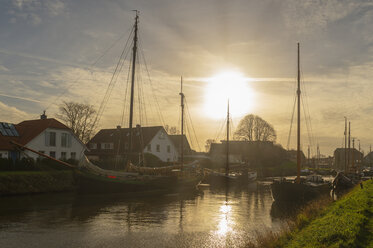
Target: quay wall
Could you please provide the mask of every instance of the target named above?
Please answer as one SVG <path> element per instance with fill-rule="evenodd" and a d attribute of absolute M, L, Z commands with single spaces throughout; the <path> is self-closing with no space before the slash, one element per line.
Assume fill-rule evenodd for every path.
<path fill-rule="evenodd" d="M 29 194 L 42 193 L 53 192 L 72 191 L 76 189 L 74 174 L 74 172 L 70 170 L 63 171 L 6 171 L 0 172 L 0 196 Z"/>

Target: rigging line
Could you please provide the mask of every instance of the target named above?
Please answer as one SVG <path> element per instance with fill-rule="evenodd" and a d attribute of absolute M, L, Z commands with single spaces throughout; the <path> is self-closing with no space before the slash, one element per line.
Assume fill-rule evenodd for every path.
<path fill-rule="evenodd" d="M 109 51 L 127 34 L 130 29 L 131 31 L 129 36 L 131 36 L 132 33 L 134 28 L 132 27 L 133 28 L 129 29 L 124 33 L 116 40 L 106 49 L 104 51 L 91 65 L 90 64 L 88 70 L 92 72 L 93 66 L 95 66 L 108 52 Z M 56 104 L 59 99 L 64 95 L 65 95 L 69 88 L 73 87 L 82 77 L 82 75 L 75 80 L 67 86 L 67 88 L 50 103 L 45 109 L 46 110 L 48 110 L 52 105 Z"/>
<path fill-rule="evenodd" d="M 142 47 L 142 41 L 143 40 L 139 39 L 139 47 L 141 47 L 140 52 L 143 58 L 148 78 L 151 88 L 151 90 L 153 94 L 153 98 L 155 99 L 156 105 L 158 112 L 160 118 L 163 126 L 165 126 L 165 122 L 163 117 L 159 103 L 155 93 L 156 92 L 153 86 L 152 82 L 148 68 L 146 60 Z"/>
<path fill-rule="evenodd" d="M 221 136 L 220 136 L 222 132 L 223 128 L 224 129 L 226 122 L 227 119 L 225 117 L 222 122 L 220 124 L 220 126 L 219 126 L 217 131 L 214 137 L 217 142 L 219 140 Z"/>
<path fill-rule="evenodd" d="M 103 99 L 100 105 L 97 115 L 93 124 L 93 127 L 97 127 L 95 126 L 98 125 L 99 122 L 102 114 L 105 108 L 110 95 L 114 86 L 116 82 L 117 75 L 118 69 L 122 70 L 121 69 L 123 66 L 124 62 L 123 58 L 125 59 L 126 58 L 128 54 L 130 49 L 126 52 L 126 47 L 127 49 L 128 42 L 130 39 L 130 37 L 129 36 L 126 43 L 120 56 L 108 86 Z"/>
<path fill-rule="evenodd" d="M 201 150 L 197 137 L 194 127 L 191 116 L 189 110 L 188 104 L 186 98 L 184 98 L 186 105 L 187 113 L 189 117 L 192 128 L 196 141 L 199 151 L 201 151 Z"/>
<path fill-rule="evenodd" d="M 296 104 L 297 97 L 295 95 L 294 97 L 294 101 L 292 113 L 289 132 L 287 143 L 287 150 L 289 150 L 290 146 L 291 135 L 292 127 L 294 121 L 294 117 Z"/>
<path fill-rule="evenodd" d="M 312 127 L 311 117 L 309 109 L 308 98 L 307 88 L 305 82 L 304 84 L 304 80 L 302 80 L 302 84 L 305 97 L 305 104 L 306 106 L 305 111 L 307 111 L 307 115 L 305 114 L 306 117 L 308 114 L 308 119 L 310 131 L 310 134 L 312 141 L 310 142 L 315 142 L 315 140 L 318 144 L 318 142 L 317 138 L 315 138 Z M 313 150 L 311 146 L 311 148 L 311 153 Z M 314 144 L 309 144 L 315 146 L 315 144 L 313 143 Z M 302 76 L 303 74 L 303 72 L 301 70 Z M 301 77 L 303 78 L 303 76 Z"/>
<path fill-rule="evenodd" d="M 306 113 L 304 100 L 303 97 L 301 101 L 302 101 L 303 110 L 305 117 L 304 117 L 305 119 L 308 136 L 308 140 L 311 148 L 312 145 L 312 142 L 310 134 L 310 131 L 309 124 L 306 118 L 308 117 L 306 117 Z"/>
<path fill-rule="evenodd" d="M 145 120 L 145 125 L 149 124 L 148 123 L 147 105 L 146 98 L 145 82 L 145 78 L 143 81 L 141 74 L 141 81 L 138 82 L 141 82 L 141 88 L 139 89 L 140 93 L 140 95 L 142 103 L 142 107 L 143 117 Z M 143 67 L 140 62 L 141 61 L 141 57 L 139 57 L 139 65 L 140 71 L 142 74 L 143 68 L 142 70 Z"/>
<path fill-rule="evenodd" d="M 132 63 L 131 59 L 129 62 L 129 63 L 127 75 L 127 78 L 125 92 L 123 102 L 123 106 L 121 118 L 120 123 L 121 126 L 123 126 L 124 122 L 124 118 L 126 107 L 128 91 L 129 86 L 130 70 Z"/>

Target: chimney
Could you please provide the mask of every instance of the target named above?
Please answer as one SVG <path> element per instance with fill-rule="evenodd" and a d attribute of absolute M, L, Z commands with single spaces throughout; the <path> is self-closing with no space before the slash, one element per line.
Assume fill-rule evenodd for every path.
<path fill-rule="evenodd" d="M 140 124 L 137 124 L 136 127 L 136 129 L 140 129 L 141 125 L 140 127 Z"/>
<path fill-rule="evenodd" d="M 121 129 L 121 126 L 119 125 L 117 125 L 117 129 Z"/>
<path fill-rule="evenodd" d="M 44 110 L 42 115 L 40 115 L 40 119 L 44 120 L 47 119 L 47 115 L 44 113 L 47 111 Z"/>

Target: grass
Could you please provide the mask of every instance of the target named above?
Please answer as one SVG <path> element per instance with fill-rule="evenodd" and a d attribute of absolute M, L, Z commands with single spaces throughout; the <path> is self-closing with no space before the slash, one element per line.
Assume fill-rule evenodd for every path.
<path fill-rule="evenodd" d="M 255 243 L 249 243 L 247 247 L 291 248 L 296 248 L 300 247 L 304 248 L 323 247 L 328 248 L 361 247 L 373 247 L 373 180 L 364 181 L 364 187 L 362 190 L 359 185 L 339 200 L 333 203 L 327 198 L 314 201 L 303 208 L 294 220 L 290 221 L 286 227 L 284 227 L 282 232 L 278 233 L 269 233 L 262 235 L 258 235 Z"/>

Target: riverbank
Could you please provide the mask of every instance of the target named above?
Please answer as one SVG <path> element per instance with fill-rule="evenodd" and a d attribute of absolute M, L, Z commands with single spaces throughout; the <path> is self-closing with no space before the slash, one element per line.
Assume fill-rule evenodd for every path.
<path fill-rule="evenodd" d="M 257 243 L 258 247 L 278 247 L 291 248 L 300 247 L 305 248 L 310 247 L 373 247 L 373 180 L 363 182 L 363 189 L 358 185 L 350 192 L 337 201 L 332 203 L 325 207 L 325 203 L 318 206 L 317 204 L 313 207 L 308 207 L 298 215 L 294 223 L 289 224 L 289 228 L 284 230 L 281 234 L 277 234 L 270 233 L 266 236 L 258 237 Z M 255 247 L 252 243 L 246 247 Z"/>
<path fill-rule="evenodd" d="M 41 193 L 54 192 L 71 191 L 76 189 L 75 184 L 74 175 L 73 171 L 69 170 L 64 171 L 60 170 L 61 171 L 4 171 L 0 172 L 0 196 L 11 195 L 17 195 L 30 194 Z"/>

